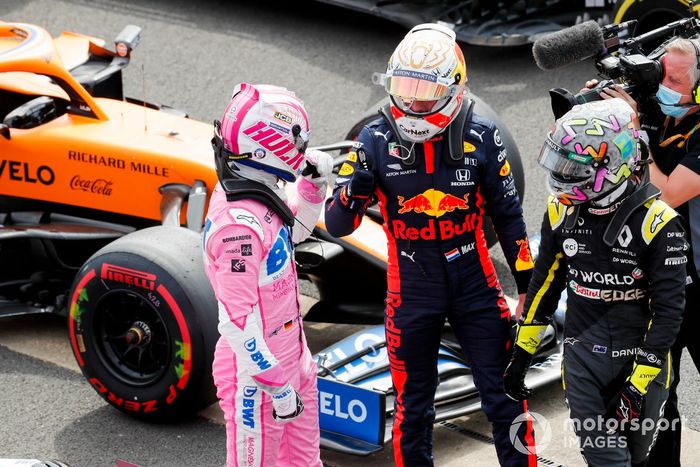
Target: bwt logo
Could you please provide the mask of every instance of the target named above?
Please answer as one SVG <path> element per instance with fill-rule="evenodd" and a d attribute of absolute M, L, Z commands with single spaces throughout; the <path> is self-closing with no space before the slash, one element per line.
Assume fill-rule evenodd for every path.
<path fill-rule="evenodd" d="M 257 347 L 255 338 L 252 338 L 244 342 L 244 346 L 246 350 L 250 353 L 250 358 L 261 370 L 265 370 L 270 369 L 272 365 L 266 360 L 261 352 L 256 350 Z"/>
<path fill-rule="evenodd" d="M 345 420 L 349 418 L 356 423 L 361 423 L 365 421 L 367 417 L 367 407 L 363 402 L 357 399 L 353 399 L 346 403 L 342 400 L 340 395 L 319 391 L 319 408 L 321 413 L 327 415 Z"/>
<path fill-rule="evenodd" d="M 252 386 L 246 386 L 243 388 L 242 411 L 242 420 L 244 425 L 252 429 L 256 428 L 255 427 L 255 406 L 256 400 L 252 398 L 257 392 L 259 388 Z"/>
<path fill-rule="evenodd" d="M 243 133 L 251 139 L 259 144 L 265 149 L 270 151 L 276 155 L 296 171 L 304 159 L 303 154 L 296 150 L 295 146 L 287 137 L 261 121 L 258 122 L 244 130 Z M 286 156 L 291 151 L 293 157 Z"/>

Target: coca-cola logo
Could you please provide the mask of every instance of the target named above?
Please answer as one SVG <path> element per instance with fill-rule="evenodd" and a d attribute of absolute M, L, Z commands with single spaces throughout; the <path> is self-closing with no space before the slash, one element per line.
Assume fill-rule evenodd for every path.
<path fill-rule="evenodd" d="M 70 185 L 71 189 L 84 191 L 105 196 L 111 196 L 113 182 L 103 179 L 82 179 L 79 175 L 75 175 L 71 180 Z"/>

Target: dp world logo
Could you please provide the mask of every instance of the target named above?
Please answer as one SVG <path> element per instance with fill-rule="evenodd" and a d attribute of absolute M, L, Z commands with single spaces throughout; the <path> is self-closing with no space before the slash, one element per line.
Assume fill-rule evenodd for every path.
<path fill-rule="evenodd" d="M 516 417 L 511 425 L 509 432 L 510 439 L 515 448 L 520 452 L 524 454 L 535 454 L 542 451 L 547 448 L 551 440 L 552 434 L 550 423 L 544 416 L 535 412 L 527 412 Z M 531 423 L 531 429 L 537 433 L 536 444 L 532 446 L 524 446 L 520 437 L 518 437 L 518 433 L 527 433 L 528 428 L 527 423 Z"/>

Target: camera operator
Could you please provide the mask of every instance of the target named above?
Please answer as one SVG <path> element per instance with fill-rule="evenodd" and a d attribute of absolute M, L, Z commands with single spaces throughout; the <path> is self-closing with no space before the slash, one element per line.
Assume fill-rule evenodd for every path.
<path fill-rule="evenodd" d="M 700 201 L 700 112 L 700 42 L 696 39 L 675 38 L 664 46 L 666 53 L 662 56 L 663 76 L 655 100 L 639 104 L 619 85 L 602 89 L 599 94 L 603 99 L 622 98 L 637 112 L 639 106 L 641 126 L 649 135 L 650 154 L 653 162 L 650 168 L 650 181 L 662 191 L 662 199 L 682 215 L 691 246 L 688 257 L 686 288 L 686 307 L 680 333 L 671 350 L 674 378 L 664 416 L 669 422 L 668 429 L 659 432 L 656 444 L 651 452 L 648 466 L 680 466 L 681 426 L 677 403 L 677 388 L 680 378 L 680 360 L 683 348 L 687 348 L 696 366 L 700 371 L 700 341 L 691 334 L 700 327 L 700 315 L 696 307 L 700 297 Z M 586 88 L 596 87 L 597 79 L 586 82 Z"/>

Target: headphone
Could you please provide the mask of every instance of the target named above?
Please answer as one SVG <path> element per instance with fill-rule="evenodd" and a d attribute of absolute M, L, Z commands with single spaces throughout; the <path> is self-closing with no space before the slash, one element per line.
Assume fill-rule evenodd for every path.
<path fill-rule="evenodd" d="M 700 104 L 700 78 L 694 84 L 692 90 L 692 94 L 694 104 Z M 689 39 L 689 40 L 693 46 L 695 52 L 696 62 L 696 67 L 700 72 L 700 49 L 696 43 L 695 39 Z"/>

